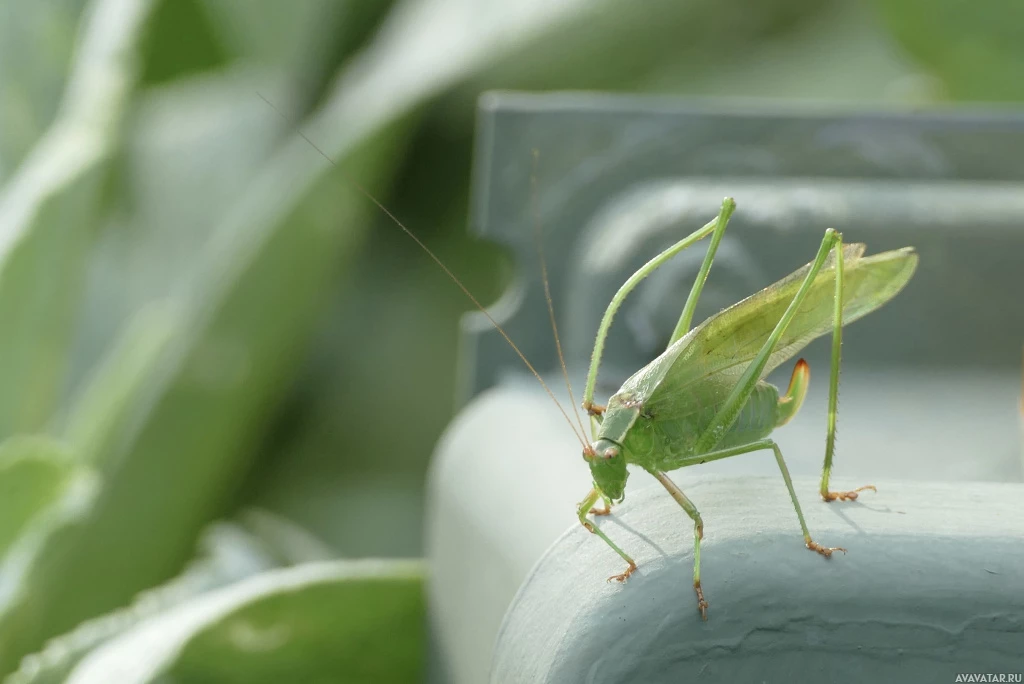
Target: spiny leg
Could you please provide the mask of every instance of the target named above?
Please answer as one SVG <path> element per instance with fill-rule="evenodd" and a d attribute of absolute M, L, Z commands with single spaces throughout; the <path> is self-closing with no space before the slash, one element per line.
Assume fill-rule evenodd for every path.
<path fill-rule="evenodd" d="M 714 232 L 716 237 L 713 241 L 700 272 L 684 308 L 683 315 L 676 327 L 677 332 L 684 324 L 688 328 L 695 306 L 716 249 L 729 218 L 735 209 L 735 201 L 731 198 L 725 198 L 718 217 L 701 228 L 671 246 L 649 261 L 632 275 L 618 290 L 609 304 L 601 320 L 595 342 L 581 406 L 593 416 L 593 397 L 598 372 L 606 338 L 613 318 L 627 295 L 641 282 L 658 268 L 674 256 Z"/>
<path fill-rule="evenodd" d="M 773 451 L 798 518 L 806 547 L 828 558 L 836 551 L 846 552 L 846 548 L 838 547 L 823 547 L 812 539 L 805 521 L 788 469 L 778 446 L 773 440 L 763 439 L 752 443 L 673 460 L 669 465 L 673 469 L 705 463 L 756 451 L 769 449 Z"/>
<path fill-rule="evenodd" d="M 835 500 L 844 501 L 850 501 L 855 500 L 859 497 L 859 492 L 867 490 L 877 492 L 877 488 L 873 485 L 867 485 L 856 488 L 854 490 L 837 492 L 827 490 L 827 484 L 823 484 L 821 496 L 827 503 Z M 822 478 L 827 481 L 827 475 Z"/>
<path fill-rule="evenodd" d="M 788 469 L 778 445 L 772 440 L 767 440 L 773 451 L 778 465 L 782 474 L 793 505 L 798 517 L 805 543 L 805 547 L 816 552 L 829 559 L 834 551 L 842 551 L 845 555 L 846 549 L 842 547 L 824 547 L 812 540 L 810 533 L 805 521 Z"/>
<path fill-rule="evenodd" d="M 669 341 L 669 346 L 681 338 L 689 331 L 692 320 L 701 292 L 706 281 L 716 253 L 725 231 L 729 219 L 735 208 L 735 202 L 728 198 L 723 204 L 717 219 L 717 225 L 712 235 L 704 260 L 692 286 L 683 310 Z"/>
<path fill-rule="evenodd" d="M 876 487 L 872 485 L 863 486 L 851 491 L 834 492 L 829 490 L 829 481 L 835 448 L 839 376 L 841 357 L 842 323 L 844 280 L 844 265 L 841 244 L 835 251 L 835 291 L 828 406 L 826 444 L 823 469 L 820 488 L 820 495 L 827 502 L 838 500 L 844 501 L 857 499 L 860 491 L 868 490 L 877 491 Z"/>
<path fill-rule="evenodd" d="M 703 619 L 707 621 L 707 610 L 708 604 L 703 594 L 700 579 L 700 542 L 703 536 L 703 523 L 699 512 L 695 506 L 669 477 L 664 471 L 658 471 L 653 474 L 663 485 L 694 522 L 694 562 L 693 585 L 698 601 L 698 608 Z"/>
<path fill-rule="evenodd" d="M 596 487 L 591 490 L 583 501 L 578 504 L 577 511 L 580 522 L 588 531 L 598 536 L 603 540 L 621 557 L 628 563 L 627 569 L 622 573 L 609 577 L 608 581 L 615 581 L 624 582 L 638 569 L 634 560 L 622 550 L 604 533 L 585 516 L 591 510 L 598 498 L 603 498 L 603 493 Z"/>

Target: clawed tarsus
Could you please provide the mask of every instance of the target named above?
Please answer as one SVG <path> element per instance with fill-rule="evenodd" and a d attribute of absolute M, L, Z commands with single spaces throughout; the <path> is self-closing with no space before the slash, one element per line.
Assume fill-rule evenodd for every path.
<path fill-rule="evenodd" d="M 858 493 L 862 491 L 869 490 L 877 493 L 877 488 L 873 485 L 866 485 L 850 491 L 838 492 L 827 491 L 821 495 L 825 502 L 840 501 L 855 501 L 858 497 Z"/>
<path fill-rule="evenodd" d="M 637 570 L 637 566 L 635 563 L 631 563 L 624 572 L 610 577 L 606 580 L 609 582 L 613 581 L 623 583 Z"/>

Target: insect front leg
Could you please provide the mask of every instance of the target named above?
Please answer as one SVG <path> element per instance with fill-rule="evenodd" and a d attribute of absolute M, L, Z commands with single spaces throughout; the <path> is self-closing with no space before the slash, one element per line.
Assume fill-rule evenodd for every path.
<path fill-rule="evenodd" d="M 610 502 L 598 488 L 594 486 L 588 494 L 585 499 L 578 504 L 577 509 L 578 518 L 582 526 L 605 541 L 614 551 L 628 563 L 627 569 L 622 573 L 609 577 L 608 581 L 624 582 L 638 569 L 634 560 L 620 548 L 603 532 L 586 517 L 589 512 L 593 512 L 593 507 L 599 498 L 604 498 L 609 513 L 610 511 Z"/>
<path fill-rule="evenodd" d="M 712 243 L 686 303 L 682 316 L 673 335 L 673 339 L 682 327 L 687 329 L 716 250 L 729 219 L 736 206 L 733 198 L 725 198 L 717 218 L 660 253 L 635 272 L 618 290 L 609 304 L 599 325 L 581 406 L 593 417 L 596 409 L 601 409 L 593 403 L 593 396 L 605 342 L 612 320 L 626 297 L 643 280 L 678 253 L 691 246 L 708 235 L 713 233 Z"/>
<path fill-rule="evenodd" d="M 827 422 L 827 431 L 824 463 L 820 487 L 820 495 L 827 502 L 838 500 L 856 500 L 859 492 L 866 490 L 878 491 L 874 485 L 863 486 L 851 491 L 835 492 L 829 490 L 829 482 L 835 447 L 839 376 L 841 356 L 842 322 L 844 275 L 844 268 L 841 244 L 835 249 L 835 286 L 833 327 Z"/>
<path fill-rule="evenodd" d="M 717 224 L 712 236 L 703 262 L 689 294 L 683 310 L 669 341 L 668 347 L 681 338 L 689 331 L 696 306 L 712 265 L 713 260 L 725 231 L 728 221 L 736 206 L 734 201 L 729 198 L 724 201 L 717 219 Z"/>
<path fill-rule="evenodd" d="M 653 474 L 658 479 L 694 522 L 694 561 L 693 584 L 698 601 L 698 608 L 703 619 L 707 621 L 707 609 L 708 605 L 703 593 L 700 580 L 700 543 L 703 536 L 703 523 L 699 512 L 694 504 L 668 476 L 664 471 L 658 471 Z"/>
<path fill-rule="evenodd" d="M 588 513 L 595 516 L 600 516 L 609 515 L 611 512 L 612 500 L 601 491 L 600 496 L 603 502 L 603 508 L 591 507 Z"/>

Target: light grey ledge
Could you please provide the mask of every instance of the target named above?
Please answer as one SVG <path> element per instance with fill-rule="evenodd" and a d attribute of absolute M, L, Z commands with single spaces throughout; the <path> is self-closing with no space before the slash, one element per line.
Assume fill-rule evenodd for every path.
<path fill-rule="evenodd" d="M 797 521 L 781 478 L 710 476 L 688 481 L 686 489 L 703 513 L 702 579 L 709 606 L 708 622 L 701 621 L 692 588 L 692 525 L 678 506 L 658 484 L 630 494 L 614 516 L 602 520 L 602 528 L 635 557 L 641 569 L 624 585 L 605 582 L 606 576 L 623 570 L 621 560 L 599 539 L 580 528 L 571 529 L 555 542 L 530 573 L 507 612 L 495 648 L 491 681 L 500 684 L 555 682 L 680 682 L 694 680 L 740 682 L 954 682 L 957 672 L 1022 673 L 1024 667 L 1024 485 L 879 482 L 879 494 L 866 493 L 857 503 L 826 504 L 810 496 L 817 483 L 804 477 L 795 481 L 815 540 L 849 549 L 828 560 L 803 548 Z"/>
<path fill-rule="evenodd" d="M 562 597 L 625 598 L 653 586 L 647 602 L 656 608 L 649 629 L 661 626 L 687 640 L 725 634 L 728 624 L 742 614 L 752 639 L 774 638 L 775 610 L 785 602 L 778 586 L 797 596 L 794 611 L 814 606 L 816 618 L 825 619 L 841 601 L 848 572 L 865 583 L 849 585 L 862 593 L 871 581 L 876 601 L 910 584 L 926 594 L 968 572 L 981 584 L 948 590 L 941 598 L 958 610 L 972 611 L 970 591 L 986 586 L 1008 591 L 1007 606 L 1024 596 L 1019 578 L 1024 569 L 1024 483 L 1001 485 L 969 480 L 1006 478 L 1008 454 L 947 439 L 948 449 L 939 453 L 932 422 L 910 422 L 881 429 L 877 423 L 889 420 L 889 407 L 907 404 L 891 385 L 875 383 L 873 403 L 852 400 L 854 375 L 846 379 L 835 484 L 843 489 L 870 482 L 883 486 L 877 495 L 866 494 L 859 504 L 827 505 L 816 498 L 824 431 L 823 398 L 828 375 L 818 373 L 801 416 L 776 432 L 816 540 L 851 550 L 827 562 L 801 547 L 800 528 L 770 452 L 731 459 L 671 473 L 702 513 L 708 530 L 703 557 L 710 623 L 699 623 L 689 581 L 693 526 L 652 477 L 641 471 L 631 475 L 624 504 L 600 524 L 644 565 L 625 588 L 604 584 L 607 575 L 623 570 L 622 562 L 599 540 L 580 529 L 573 510 L 590 488 L 590 473 L 580 455 L 580 446 L 544 393 L 533 386 L 512 384 L 482 393 L 465 408 L 438 445 L 431 468 L 427 502 L 426 531 L 435 683 L 476 684 L 487 681 L 504 615 L 524 582 L 530 578 L 509 618 L 519 620 L 527 602 L 540 599 L 554 622 L 559 611 L 579 617 L 585 637 L 632 643 L 632 637 L 596 611 L 615 607 Z M 503 634 L 497 662 L 510 669 L 509 653 L 528 662 L 554 658 L 550 648 L 568 648 L 567 636 L 539 623 L 537 653 L 527 653 L 526 635 Z M 539 598 L 537 562 L 550 569 L 571 544 L 594 556 L 580 567 L 552 571 L 550 581 L 566 583 L 558 595 Z M 925 548 L 927 525 L 947 522 L 949 539 Z M 761 597 L 737 612 L 743 590 Z M 748 497 L 737 494 L 752 481 L 762 488 Z M 723 476 L 739 478 L 735 486 L 711 484 Z M 641 535 L 656 541 L 666 558 L 649 548 Z M 1016 564 L 991 564 L 1009 553 Z M 1024 633 L 1018 632 L 1017 653 L 1024 653 Z M 809 645 L 826 633 L 802 635 Z M 827 660 L 831 647 L 822 642 L 817 647 Z M 868 633 L 886 635 L 884 622 Z M 932 439 L 927 449 L 916 446 L 921 439 Z M 1006 546 L 990 541 L 998 531 Z M 970 630 L 965 638 L 984 639 Z M 847 676 L 859 682 L 856 668 Z M 656 584 L 662 567 L 664 586 Z"/>

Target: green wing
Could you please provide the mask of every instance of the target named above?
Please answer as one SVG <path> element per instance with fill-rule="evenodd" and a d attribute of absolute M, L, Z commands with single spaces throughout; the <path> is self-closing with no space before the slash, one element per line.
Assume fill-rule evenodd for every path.
<path fill-rule="evenodd" d="M 810 268 L 808 264 L 785 278 L 707 319 L 670 347 L 664 354 L 626 381 L 620 393 L 640 401 L 653 413 L 677 403 L 683 393 L 691 397 L 699 393 L 701 404 L 709 405 L 725 397 L 759 351 L 793 299 Z M 843 325 L 848 324 L 877 309 L 895 296 L 908 282 L 917 265 L 918 256 L 910 247 L 864 257 L 864 244 L 844 245 L 844 296 Z M 834 260 L 830 259 L 816 277 L 801 308 L 791 322 L 765 367 L 762 377 L 795 355 L 814 339 L 831 332 L 834 302 Z"/>

